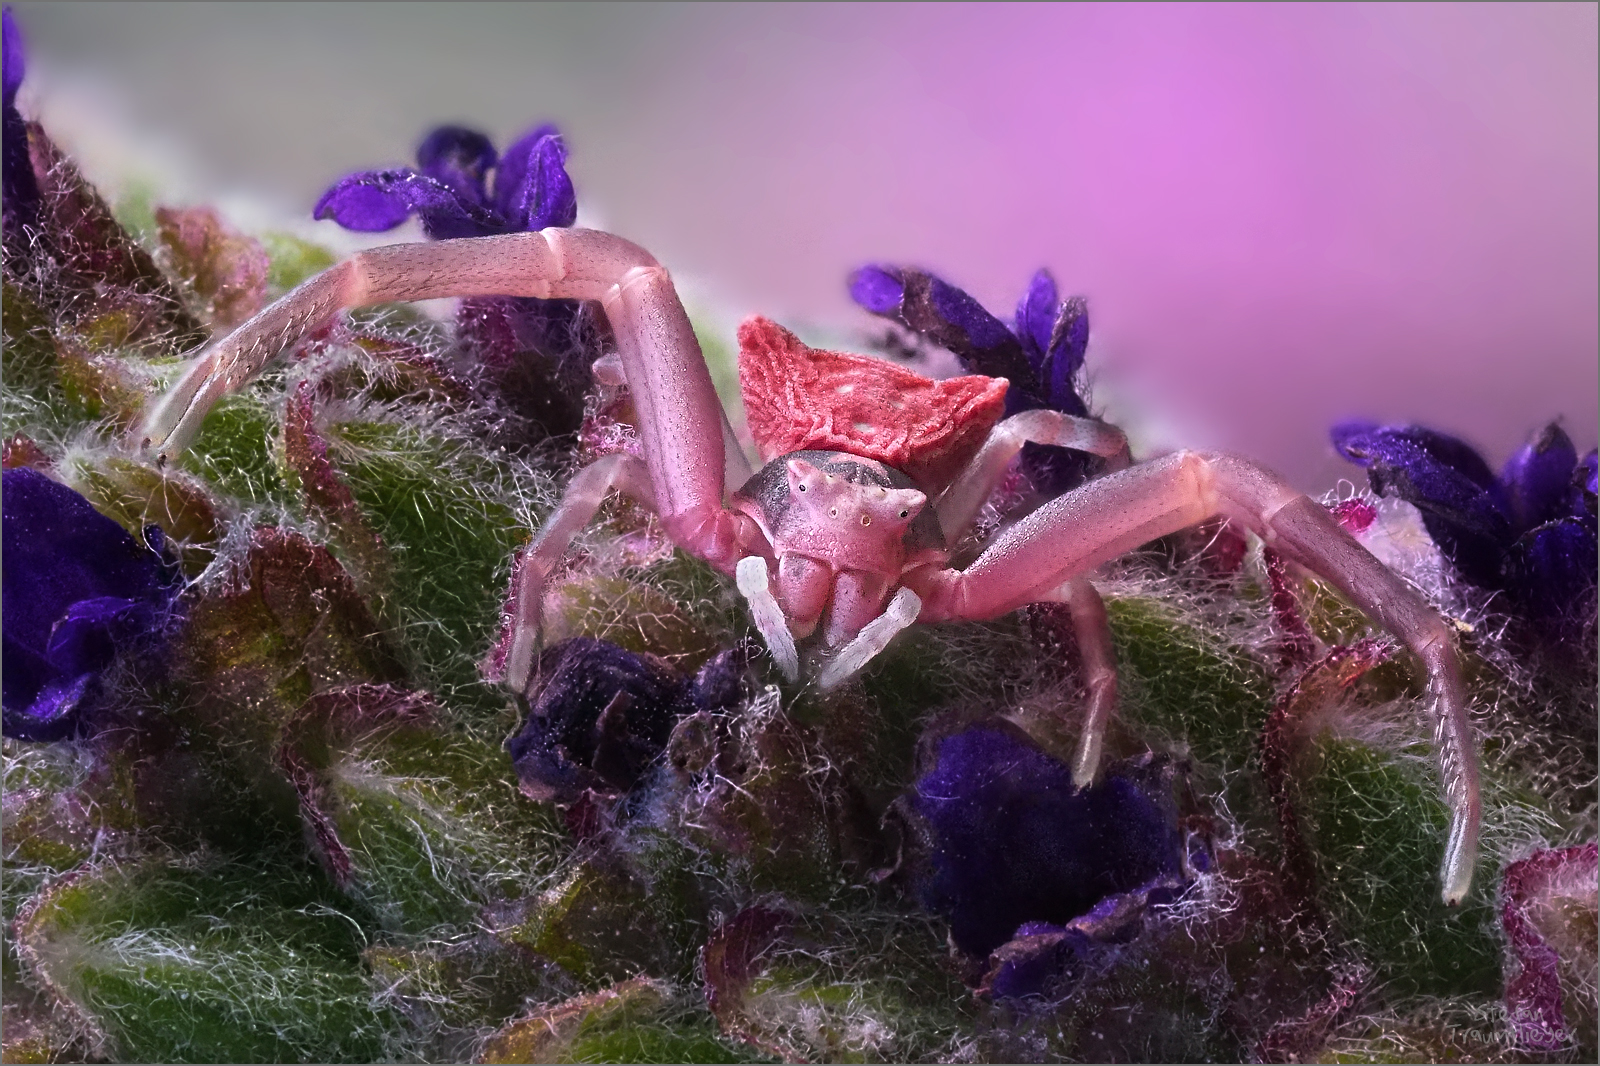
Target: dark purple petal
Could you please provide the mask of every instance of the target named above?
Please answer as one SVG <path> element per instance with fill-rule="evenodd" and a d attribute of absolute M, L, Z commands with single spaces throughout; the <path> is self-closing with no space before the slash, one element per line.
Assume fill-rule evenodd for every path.
<path fill-rule="evenodd" d="M 998 999 L 1018 999 L 1059 993 L 1081 968 L 1083 963 L 1104 952 L 1108 946 L 1125 943 L 1139 935 L 1150 907 L 1171 903 L 1181 895 L 1185 886 L 1176 875 L 1163 876 L 1132 891 L 1107 895 L 1089 911 L 1062 926 L 1044 922 L 1027 922 L 1017 929 L 1012 940 L 992 952 L 983 987 Z"/>
<path fill-rule="evenodd" d="M 986 990 L 997 999 L 1015 1000 L 1045 996 L 1073 977 L 1084 959 L 1092 954 L 1095 946 L 1083 931 L 1047 923 L 1028 923 L 1017 930 L 1013 939 L 995 950 L 990 959 L 991 971 L 984 983 Z"/>
<path fill-rule="evenodd" d="M 488 209 L 489 203 L 486 181 L 487 172 L 496 166 L 498 155 L 488 136 L 473 130 L 455 126 L 444 126 L 433 130 L 417 148 L 418 165 L 424 175 L 450 187 L 466 199 Z"/>
<path fill-rule="evenodd" d="M 691 680 L 687 695 L 695 709 L 705 711 L 723 711 L 735 706 L 744 699 L 746 674 L 752 650 L 746 645 L 720 652 L 706 662 Z"/>
<path fill-rule="evenodd" d="M 882 316 L 897 317 L 905 294 L 905 286 L 896 268 L 873 265 L 867 265 L 850 274 L 848 285 L 852 299 L 866 310 Z"/>
<path fill-rule="evenodd" d="M 1421 510 L 1428 533 L 1467 581 L 1485 588 L 1500 588 L 1503 553 L 1513 541 L 1511 525 L 1498 499 L 1499 489 L 1484 463 L 1477 453 L 1455 439 L 1415 427 L 1380 427 L 1371 423 L 1349 422 L 1336 425 L 1331 433 L 1335 447 L 1345 459 L 1367 468 L 1374 492 L 1398 496 Z"/>
<path fill-rule="evenodd" d="M 964 291 L 936 277 L 929 275 L 929 295 L 933 306 L 943 321 L 960 330 L 966 337 L 966 347 L 977 350 L 993 349 L 1016 343 L 1016 339 L 1001 321 L 986 310 L 979 302 Z"/>
<path fill-rule="evenodd" d="M 887 317 L 955 354 L 968 372 L 1007 379 L 1011 385 L 1006 398 L 1008 415 L 1040 404 L 1038 379 L 1016 336 L 967 293 L 926 272 L 880 264 L 859 269 L 850 279 L 852 295 L 865 309 Z M 900 300 L 894 301 L 896 281 L 900 287 Z"/>
<path fill-rule="evenodd" d="M 20 222 L 32 223 L 37 216 L 39 188 L 29 155 L 26 124 L 15 107 L 15 97 L 25 74 L 25 52 L 24 43 L 11 8 L 7 5 L 0 14 L 0 34 L 3 38 L 3 103 L 0 107 L 0 141 L 0 193 L 6 213 Z"/>
<path fill-rule="evenodd" d="M 499 162 L 494 184 L 494 194 L 496 209 L 505 217 L 512 217 L 528 179 L 528 174 L 535 147 L 544 137 L 559 134 L 554 124 L 544 124 L 530 131 L 511 145 L 504 154 Z"/>
<path fill-rule="evenodd" d="M 575 222 L 577 209 L 575 191 L 565 167 L 567 152 L 563 139 L 553 125 L 544 125 L 530 132 L 508 149 L 497 170 L 494 195 L 496 208 L 512 231 L 532 231 L 554 226 L 570 226 Z"/>
<path fill-rule="evenodd" d="M 1564 515 L 1569 499 L 1572 476 L 1577 463 L 1577 454 L 1572 441 L 1556 422 L 1552 422 L 1513 455 L 1502 471 L 1501 479 L 1514 527 L 1520 532 Z"/>
<path fill-rule="evenodd" d="M 467 199 L 450 186 L 408 169 L 362 172 L 342 178 L 325 193 L 314 208 L 314 219 L 332 219 L 347 229 L 363 232 L 380 232 L 395 228 L 413 214 L 420 216 L 426 234 L 433 239 L 494 235 L 513 230 L 486 208 Z"/>
<path fill-rule="evenodd" d="M 1113 895 L 1180 872 L 1180 842 L 1172 819 L 1160 803 L 1128 777 L 1112 773 L 1088 790 L 1074 788 L 1069 767 L 1042 752 L 1019 731 L 1002 723 L 982 723 L 941 741 L 935 767 L 916 784 L 911 807 L 925 820 L 932 845 L 932 875 L 920 890 L 927 907 L 950 918 L 952 939 L 961 950 L 981 957 L 1009 940 L 1027 922 L 1068 923 Z"/>
<path fill-rule="evenodd" d="M 0 36 L 3 40 L 3 68 L 0 72 L 0 77 L 3 81 L 3 105 L 8 108 L 13 106 L 15 96 L 25 75 L 26 66 L 24 41 L 15 20 L 12 8 L 7 4 L 0 13 Z"/>
<path fill-rule="evenodd" d="M 536 799 L 572 800 L 586 789 L 602 792 L 628 791 L 663 749 L 677 717 L 691 708 L 685 680 L 659 659 L 630 652 L 607 642 L 586 638 L 575 638 L 545 650 L 538 663 L 539 692 L 519 733 L 506 742 L 524 792 Z"/>
<path fill-rule="evenodd" d="M 1353 462 L 1361 461 L 1346 452 L 1346 446 L 1340 442 L 1355 437 L 1404 441 L 1420 449 L 1439 463 L 1451 468 L 1475 484 L 1487 490 L 1498 492 L 1498 482 L 1484 459 L 1474 448 L 1457 438 L 1419 426 L 1381 426 L 1361 420 L 1337 424 L 1332 431 L 1335 446 L 1343 456 Z"/>
<path fill-rule="evenodd" d="M 1049 404 L 1062 412 L 1080 417 L 1087 416 L 1087 410 L 1073 383 L 1084 362 L 1089 335 L 1088 303 L 1084 297 L 1074 296 L 1066 300 L 1054 322 L 1046 354 L 1045 369 L 1042 375 Z"/>
<path fill-rule="evenodd" d="M 99 513 L 79 494 L 31 469 L 7 469 L 3 475 L 3 579 L 3 698 L 6 734 L 41 740 L 45 731 L 55 735 L 74 724 L 66 709 L 69 695 L 74 708 L 117 653 L 162 635 L 176 587 L 173 576 L 158 553 L 140 544 L 119 525 Z"/>
<path fill-rule="evenodd" d="M 1052 333 L 1060 308 L 1060 301 L 1055 281 L 1047 269 L 1041 269 L 1032 277 L 1027 290 L 1016 309 L 1016 335 L 1022 343 L 1025 353 L 1036 372 L 1043 376 L 1045 355 L 1050 350 Z"/>
<path fill-rule="evenodd" d="M 1582 617 L 1589 611 L 1597 581 L 1597 553 L 1600 549 L 1592 516 L 1558 519 L 1535 528 L 1520 538 L 1506 555 L 1505 582 L 1508 589 L 1519 601 L 1527 615 L 1535 618 Z"/>
<path fill-rule="evenodd" d="M 46 660 L 58 674 L 69 676 L 103 669 L 114 658 L 119 637 L 123 642 L 154 624 L 150 605 L 140 600 L 109 596 L 75 602 L 52 630 L 46 652 Z"/>
<path fill-rule="evenodd" d="M 1597 511 L 1597 497 L 1600 493 L 1600 452 L 1592 450 L 1578 464 L 1573 475 L 1570 503 L 1570 512 L 1575 515 L 1587 514 L 1593 516 Z"/>
<path fill-rule="evenodd" d="M 96 677 L 91 672 L 46 683 L 32 703 L 23 710 L 14 712 L 9 705 L 3 710 L 3 730 L 5 736 L 36 742 L 48 742 L 64 739 L 73 732 L 77 724 L 79 708 L 91 694 Z"/>

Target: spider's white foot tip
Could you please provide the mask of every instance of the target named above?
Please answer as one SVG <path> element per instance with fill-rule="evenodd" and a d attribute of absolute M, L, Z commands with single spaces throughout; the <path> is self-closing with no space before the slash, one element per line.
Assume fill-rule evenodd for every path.
<path fill-rule="evenodd" d="M 1465 814 L 1458 814 L 1452 821 L 1441 873 L 1443 902 L 1448 906 L 1459 906 L 1470 892 L 1477 856 L 1477 835 L 1475 821 Z"/>
<path fill-rule="evenodd" d="M 1081 790 L 1091 787 L 1097 779 L 1102 747 L 1099 736 L 1087 735 L 1081 741 L 1073 762 L 1072 777 L 1074 787 Z"/>

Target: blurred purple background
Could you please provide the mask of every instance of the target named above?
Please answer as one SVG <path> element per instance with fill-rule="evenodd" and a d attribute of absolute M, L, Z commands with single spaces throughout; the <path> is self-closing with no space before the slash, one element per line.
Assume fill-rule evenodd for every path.
<path fill-rule="evenodd" d="M 1101 390 L 1148 448 L 1196 443 L 1249 451 L 1313 491 L 1359 473 L 1332 458 L 1325 427 L 1343 416 L 1418 421 L 1468 437 L 1498 461 L 1548 418 L 1559 415 L 1582 450 L 1596 439 L 1600 52 L 1596 5 L 1076 6 L 117 6 L 17 4 L 35 63 L 23 104 L 83 130 L 86 99 L 100 124 L 177 158 L 212 189 L 244 192 L 304 214 L 329 181 L 349 170 L 406 161 L 426 128 L 443 120 L 473 124 L 504 140 L 545 118 L 564 126 L 585 216 L 645 244 L 728 320 L 759 309 L 818 337 L 849 338 L 873 327 L 844 294 L 846 272 L 869 259 L 924 265 L 1007 316 L 1033 269 L 1048 264 L 1066 290 L 1088 294 L 1095 331 L 1091 359 Z"/>

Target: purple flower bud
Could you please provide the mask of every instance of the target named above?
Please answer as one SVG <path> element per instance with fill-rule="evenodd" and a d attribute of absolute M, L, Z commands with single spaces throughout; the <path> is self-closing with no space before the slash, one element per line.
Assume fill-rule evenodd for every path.
<path fill-rule="evenodd" d="M 1043 374 L 1045 356 L 1051 346 L 1051 336 L 1060 308 L 1060 301 L 1055 281 L 1047 269 L 1039 269 L 1030 281 L 1028 289 L 1017 305 L 1015 316 L 1017 337 L 1022 342 L 1025 353 L 1037 373 Z"/>
<path fill-rule="evenodd" d="M 1075 295 L 1064 303 L 1054 323 L 1045 362 L 1044 380 L 1049 402 L 1055 409 L 1080 417 L 1087 417 L 1087 408 L 1077 393 L 1074 382 L 1086 355 L 1089 332 L 1087 300 Z"/>
<path fill-rule="evenodd" d="M 1402 444 L 1407 444 L 1427 455 L 1436 462 L 1453 470 L 1471 482 L 1487 490 L 1497 490 L 1498 483 L 1487 463 L 1477 451 L 1460 439 L 1419 426 L 1378 426 L 1373 422 L 1351 421 L 1336 425 L 1331 432 L 1336 449 L 1349 461 L 1365 466 L 1361 455 L 1372 452 L 1381 458 L 1385 448 L 1400 448 Z"/>
<path fill-rule="evenodd" d="M 1181 845 L 1173 820 L 1161 804 L 1130 778 L 1113 773 L 1084 791 L 1073 786 L 1070 768 L 1038 749 L 1021 731 L 999 721 L 975 725 L 940 742 L 935 767 L 916 783 L 911 806 L 925 820 L 932 847 L 932 875 L 921 888 L 925 905 L 950 919 L 952 939 L 961 950 L 982 957 L 1008 941 L 1026 922 L 1065 924 L 1091 911 L 1103 898 L 1179 874 Z"/>
<path fill-rule="evenodd" d="M 487 172 L 496 166 L 498 155 L 491 141 L 484 134 L 463 127 L 443 126 L 432 131 L 417 148 L 418 165 L 424 175 L 450 187 L 463 197 L 484 207 L 489 204 L 486 182 Z"/>
<path fill-rule="evenodd" d="M 1597 580 L 1597 540 L 1593 515 L 1557 519 L 1537 527 L 1520 538 L 1507 553 L 1504 570 L 1506 586 L 1522 606 L 1526 615 L 1538 619 L 1570 618 L 1580 620 L 1590 612 Z"/>
<path fill-rule="evenodd" d="M 83 496 L 31 469 L 7 469 L 3 475 L 3 613 L 3 722 L 4 735 L 30 740 L 56 740 L 73 732 L 99 693 L 101 677 L 121 653 L 157 646 L 165 637 L 178 584 L 155 550 L 140 544 L 119 525 L 96 511 Z"/>
<path fill-rule="evenodd" d="M 964 291 L 935 276 L 929 275 L 929 297 L 933 308 L 944 322 L 964 335 L 966 348 L 976 352 L 1009 347 L 1017 344 L 1017 340 L 1001 321 L 984 309 L 979 302 Z"/>
<path fill-rule="evenodd" d="M 1577 455 L 1572 441 L 1556 422 L 1551 422 L 1533 439 L 1518 450 L 1507 463 L 1500 477 L 1515 528 L 1522 531 L 1563 516 L 1567 506 L 1573 472 L 1577 464 Z"/>
<path fill-rule="evenodd" d="M 1330 431 L 1334 446 L 1345 459 L 1367 468 L 1372 489 L 1379 494 L 1396 495 L 1417 507 L 1433 540 L 1466 580 L 1483 588 L 1500 588 L 1502 581 L 1502 558 L 1513 539 L 1512 527 L 1499 500 L 1500 488 L 1480 455 L 1460 440 L 1419 427 L 1380 427 L 1368 422 L 1345 422 Z"/>
<path fill-rule="evenodd" d="M 501 161 L 495 179 L 495 208 L 507 227 L 506 232 L 533 231 L 553 226 L 570 226 L 575 222 L 577 209 L 575 191 L 565 168 L 567 151 L 563 140 L 554 125 L 544 125 L 528 133 L 508 149 Z"/>
<path fill-rule="evenodd" d="M 0 14 L 0 34 L 3 38 L 3 95 L 0 105 L 0 195 L 8 223 L 31 223 L 36 219 L 40 194 L 29 153 L 27 127 L 15 105 L 15 98 L 26 73 L 24 42 L 11 8 L 7 5 Z"/>
<path fill-rule="evenodd" d="M 867 265 L 850 274 L 848 286 L 852 298 L 856 303 L 872 313 L 889 317 L 898 317 L 905 294 L 905 286 L 897 268 L 884 266 Z"/>
<path fill-rule="evenodd" d="M 8 4 L 0 13 L 0 36 L 3 40 L 3 70 L 0 75 L 3 80 L 3 105 L 7 108 L 13 107 L 16 94 L 24 78 L 26 69 L 24 41 L 15 20 L 13 11 Z"/>

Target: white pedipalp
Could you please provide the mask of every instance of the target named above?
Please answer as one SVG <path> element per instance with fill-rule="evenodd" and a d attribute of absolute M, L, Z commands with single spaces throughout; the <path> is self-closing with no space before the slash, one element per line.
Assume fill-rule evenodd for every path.
<path fill-rule="evenodd" d="M 738 562 L 735 573 L 738 590 L 748 601 L 752 620 L 766 642 L 776 663 L 786 678 L 792 682 L 799 678 L 799 660 L 796 646 L 781 607 L 769 587 L 769 572 L 766 560 L 760 556 L 748 556 Z"/>
<path fill-rule="evenodd" d="M 912 589 L 901 587 L 891 599 L 880 616 L 871 621 L 826 664 L 818 676 L 818 686 L 825 691 L 836 687 L 862 668 L 884 649 L 897 633 L 915 623 L 921 611 L 922 600 Z"/>

